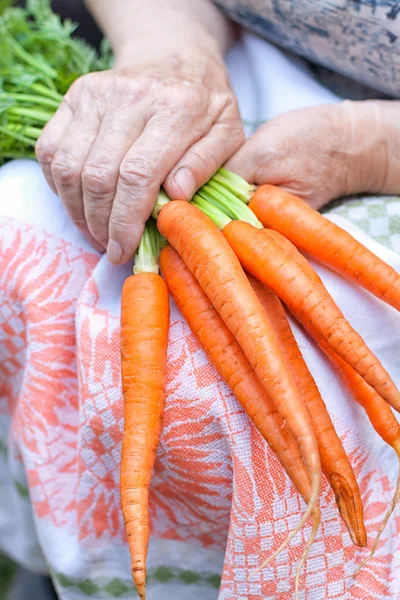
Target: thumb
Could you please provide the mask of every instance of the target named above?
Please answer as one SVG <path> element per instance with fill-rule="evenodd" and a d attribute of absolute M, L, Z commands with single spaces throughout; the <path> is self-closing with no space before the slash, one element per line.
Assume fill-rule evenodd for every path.
<path fill-rule="evenodd" d="M 224 166 L 229 170 L 239 175 L 250 183 L 259 184 L 267 183 L 279 185 L 285 180 L 284 168 L 287 152 L 284 151 L 286 138 L 278 132 L 272 123 L 267 123 L 257 130 L 228 161 Z"/>
<path fill-rule="evenodd" d="M 190 200 L 198 189 L 212 177 L 218 169 L 240 146 L 243 142 L 244 136 L 240 121 L 229 126 L 225 124 L 216 124 L 206 136 L 190 147 L 166 179 L 163 186 L 168 195 L 173 199 Z"/>

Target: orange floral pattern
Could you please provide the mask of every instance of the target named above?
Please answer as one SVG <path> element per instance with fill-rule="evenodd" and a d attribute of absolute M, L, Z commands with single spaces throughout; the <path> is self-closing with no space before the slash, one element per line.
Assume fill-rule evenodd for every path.
<path fill-rule="evenodd" d="M 36 519 L 71 533 L 86 550 L 97 540 L 107 543 L 112 554 L 114 544 L 125 543 L 118 487 L 123 414 L 119 362 L 119 290 L 116 285 L 113 308 L 102 298 L 102 284 L 98 282 L 97 254 L 81 250 L 57 237 L 8 218 L 0 223 L 0 414 L 12 417 L 12 436 L 19 449 L 27 477 Z M 309 524 L 295 539 L 289 548 L 252 580 L 248 580 L 254 569 L 286 536 L 299 519 L 304 506 L 276 458 L 247 419 L 243 411 L 216 374 L 176 308 L 172 306 L 169 348 L 169 373 L 163 431 L 152 485 L 150 510 L 154 535 L 226 550 L 220 600 L 292 599 L 295 568 L 310 530 Z M 303 598 L 310 600 L 359 598 L 400 599 L 400 519 L 392 518 L 373 560 L 354 583 L 349 577 L 366 551 L 353 547 L 336 509 L 332 491 L 324 481 L 321 498 L 323 522 L 302 576 Z M 371 539 L 378 527 L 393 492 L 392 481 L 355 433 L 347 430 L 345 424 L 335 420 L 358 477 L 365 506 L 366 525 Z"/>

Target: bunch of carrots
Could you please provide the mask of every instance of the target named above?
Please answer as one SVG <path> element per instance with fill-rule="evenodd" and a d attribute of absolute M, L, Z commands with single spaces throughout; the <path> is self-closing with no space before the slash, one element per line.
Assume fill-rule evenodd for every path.
<path fill-rule="evenodd" d="M 400 410 L 400 394 L 384 368 L 342 313 L 301 251 L 357 283 L 399 311 L 400 307 L 400 275 L 347 233 L 295 197 L 272 185 L 255 188 L 234 174 L 222 169 L 196 193 L 191 203 L 170 201 L 162 190 L 152 217 L 147 224 L 135 262 L 134 274 L 127 279 L 122 290 L 121 333 L 122 375 L 125 415 L 121 468 L 121 496 L 132 561 L 133 577 L 141 600 L 146 598 L 146 560 L 149 537 L 148 494 L 161 429 L 165 393 L 170 293 L 214 366 L 274 452 L 308 506 L 306 511 L 283 545 L 258 568 L 262 569 L 296 534 L 310 515 L 313 520 L 313 531 L 297 570 L 296 587 L 298 591 L 300 570 L 320 523 L 318 499 L 322 471 L 331 485 L 340 512 L 354 543 L 364 547 L 367 542 L 360 493 L 353 469 L 336 432 L 319 391 L 293 335 L 285 310 L 289 310 L 331 361 L 356 401 L 363 407 L 376 431 L 400 458 L 400 427 L 391 409 Z M 0 46 L 4 64 L 0 86 L 0 162 L 17 157 L 29 157 L 45 123 L 53 116 L 71 82 L 84 73 L 109 67 L 111 58 L 106 49 L 101 56 L 73 36 L 74 25 L 68 21 L 63 22 L 52 12 L 49 0 L 28 0 L 26 8 L 14 8 L 12 0 L 5 0 L 0 20 Z M 375 550 L 381 534 L 400 497 L 399 479 L 393 499 L 365 563 Z"/>
<path fill-rule="evenodd" d="M 228 386 L 260 433 L 273 450 L 307 505 L 307 509 L 284 543 L 254 573 L 265 567 L 292 539 L 311 515 L 313 523 L 312 533 L 299 563 L 296 578 L 296 598 L 298 594 L 300 572 L 320 524 L 319 495 L 322 471 L 333 489 L 338 508 L 354 544 L 366 547 L 367 541 L 360 491 L 350 462 L 335 430 L 323 399 L 298 346 L 286 314 L 285 307 L 309 334 L 332 363 L 354 398 L 364 409 L 374 429 L 393 448 L 400 460 L 400 427 L 392 409 L 400 411 L 400 393 L 381 363 L 346 319 L 316 272 L 301 251 L 350 279 L 396 309 L 400 310 L 400 275 L 346 232 L 294 196 L 277 187 L 266 185 L 255 188 L 233 173 L 221 168 L 209 182 L 199 190 L 190 203 L 170 200 L 162 190 L 143 236 L 135 262 L 134 274 L 126 280 L 122 293 L 121 331 L 122 377 L 125 412 L 125 424 L 121 468 L 121 498 L 132 561 L 132 573 L 140 599 L 146 599 L 146 560 L 149 537 L 148 494 L 161 429 L 165 393 L 169 314 L 169 292 L 218 373 Z M 400 476 L 393 498 L 368 556 L 359 567 L 355 575 L 372 556 L 385 526 L 400 497 Z"/>

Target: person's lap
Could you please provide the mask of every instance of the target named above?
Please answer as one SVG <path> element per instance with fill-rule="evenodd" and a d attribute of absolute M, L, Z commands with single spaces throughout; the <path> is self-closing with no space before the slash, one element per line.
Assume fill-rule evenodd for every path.
<path fill-rule="evenodd" d="M 12 476 L 18 480 L 26 469 L 41 544 L 55 575 L 71 576 L 69 581 L 90 582 L 102 564 L 123 585 L 130 585 L 126 548 L 121 537 L 121 520 L 116 482 L 122 418 L 118 368 L 118 311 L 120 286 L 130 267 L 114 268 L 93 252 L 74 228 L 55 196 L 47 189 L 37 165 L 18 162 L 0 169 L 0 213 L 2 220 L 0 239 L 3 250 L 3 277 L 0 287 L 3 302 L 1 320 L 2 342 L 11 338 L 19 353 L 14 361 L 10 359 L 15 347 L 2 347 L 2 380 L 9 379 L 2 398 L 4 414 L 12 415 L 16 455 Z M 216 589 L 205 585 L 219 570 L 228 533 L 233 468 L 234 502 L 221 598 L 230 598 L 231 589 L 240 590 L 241 546 L 249 555 L 264 553 L 272 539 L 274 523 L 284 524 L 280 510 L 283 495 L 287 499 L 289 520 L 300 514 L 296 496 L 271 455 L 262 445 L 226 388 L 220 383 L 177 310 L 173 309 L 170 350 L 170 376 L 164 433 L 153 489 L 153 512 L 155 532 L 160 536 L 193 541 L 212 550 L 203 555 L 203 565 L 193 563 L 191 556 L 201 552 L 187 545 L 187 570 L 207 575 L 198 581 L 203 599 L 216 597 Z M 245 80 L 245 73 L 235 68 L 241 61 L 233 61 L 231 72 L 245 120 L 257 122 L 299 104 L 335 101 L 309 74 L 267 45 L 248 37 L 237 51 L 245 62 L 253 54 L 253 78 Z M 356 459 L 366 493 L 373 484 L 375 496 L 390 497 L 380 462 L 393 460 L 374 437 L 368 437 L 368 426 L 358 411 L 347 405 L 343 393 L 327 367 L 318 367 L 320 360 L 304 339 L 306 354 L 315 362 L 339 429 Z M 380 218 L 382 238 L 382 205 L 387 207 L 389 233 L 397 222 L 398 202 L 378 200 L 340 209 L 347 218 L 368 222 L 369 234 L 373 236 Z M 372 338 L 380 327 L 394 331 L 398 324 L 391 313 L 384 313 L 372 302 L 324 272 L 335 293 L 346 293 L 367 316 L 372 309 L 380 325 L 369 332 Z M 332 533 L 330 542 L 338 553 L 345 539 L 345 552 L 350 568 L 355 555 L 335 514 L 333 498 L 328 494 L 324 500 Z M 159 567 L 163 560 L 174 577 L 177 572 L 164 551 L 153 559 Z M 256 84 L 260 104 L 255 107 L 245 89 Z M 394 547 L 395 527 L 392 523 L 384 548 Z M 271 66 L 267 77 L 257 65 L 256 57 Z M 345 431 L 341 411 L 356 430 Z M 253 456 L 268 466 L 260 472 L 253 463 Z M 61 556 L 56 546 L 68 547 L 69 557 Z M 88 570 L 74 562 L 73 553 L 77 562 L 88 557 Z M 285 86 L 291 86 L 298 93 L 285 95 Z M 207 556 L 213 556 L 214 565 L 206 568 Z M 257 481 L 260 487 L 254 495 L 249 493 Z M 331 574 L 322 587 L 338 579 Z M 252 526 L 264 539 L 252 536 Z M 283 585 L 284 573 L 276 585 Z M 368 504 L 372 520 L 376 516 Z"/>

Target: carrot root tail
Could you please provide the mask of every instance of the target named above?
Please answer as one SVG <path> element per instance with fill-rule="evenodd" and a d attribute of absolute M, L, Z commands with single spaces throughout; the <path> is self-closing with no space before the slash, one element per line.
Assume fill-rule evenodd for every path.
<path fill-rule="evenodd" d="M 373 557 L 376 551 L 378 544 L 383 533 L 391 516 L 395 509 L 400 499 L 400 443 L 399 448 L 395 450 L 398 452 L 399 465 L 399 469 L 397 478 L 395 491 L 389 507 L 387 511 L 373 543 L 371 550 L 369 554 L 362 562 L 358 567 L 352 576 L 355 579 L 364 567 Z"/>
<path fill-rule="evenodd" d="M 320 476 L 319 474 L 313 478 L 310 499 L 306 510 L 297 525 L 277 550 L 270 556 L 249 576 L 248 580 L 250 580 L 275 559 L 278 554 L 286 548 L 297 534 L 300 531 L 311 514 L 317 510 L 317 514 L 319 519 L 319 508 L 317 507 L 317 503 L 320 486 Z"/>
<path fill-rule="evenodd" d="M 301 571 L 305 563 L 312 545 L 314 543 L 318 530 L 320 523 L 320 514 L 318 510 L 314 517 L 312 531 L 301 558 L 296 571 L 295 588 L 295 599 L 297 600 L 299 599 L 299 595 L 300 579 Z"/>

